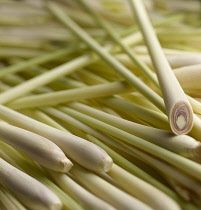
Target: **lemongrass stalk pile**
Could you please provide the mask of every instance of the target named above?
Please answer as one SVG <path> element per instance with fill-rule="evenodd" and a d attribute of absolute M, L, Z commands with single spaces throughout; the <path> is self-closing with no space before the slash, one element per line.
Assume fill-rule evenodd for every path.
<path fill-rule="evenodd" d="M 197 210 L 201 208 L 201 89 L 199 78 L 201 74 L 201 39 L 199 1 L 194 0 L 190 3 L 185 0 L 168 1 L 150 0 L 79 0 L 57 1 L 29 0 L 15 1 L 1 0 L 0 5 L 0 209 L 11 210 L 144 210 Z"/>

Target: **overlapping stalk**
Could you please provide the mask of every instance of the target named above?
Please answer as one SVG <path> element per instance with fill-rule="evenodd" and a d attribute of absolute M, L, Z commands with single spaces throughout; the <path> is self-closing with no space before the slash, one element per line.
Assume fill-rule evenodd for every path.
<path fill-rule="evenodd" d="M 201 131 L 201 99 L 199 79 L 201 58 L 200 50 L 201 44 L 198 13 L 196 7 L 192 13 L 186 10 L 184 0 L 175 0 L 176 9 L 170 1 L 140 0 L 119 1 L 115 0 L 104 1 L 100 0 L 58 1 L 29 0 L 16 2 L 0 1 L 0 153 L 0 209 L 17 210 L 34 209 L 61 210 L 123 210 L 182 210 L 198 210 L 201 206 Z M 174 107 L 181 104 L 174 114 Z M 149 22 L 148 13 L 153 23 Z M 169 5 L 172 11 L 166 10 Z M 194 0 L 192 6 L 197 5 Z M 137 18 L 133 19 L 133 12 Z"/>
<path fill-rule="evenodd" d="M 192 128 L 193 124 L 193 113 L 192 108 L 182 89 L 173 72 L 162 51 L 161 47 L 150 22 L 146 11 L 141 0 L 138 1 L 134 0 L 130 0 L 131 6 L 134 12 L 136 18 L 139 25 L 147 46 L 150 53 L 151 58 L 156 71 L 162 93 L 163 93 L 164 100 L 166 107 L 167 113 L 172 131 L 176 134 L 186 134 L 190 132 Z"/>

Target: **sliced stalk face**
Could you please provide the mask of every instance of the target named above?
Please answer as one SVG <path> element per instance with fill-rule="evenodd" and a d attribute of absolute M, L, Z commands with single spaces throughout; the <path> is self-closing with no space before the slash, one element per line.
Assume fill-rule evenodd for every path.
<path fill-rule="evenodd" d="M 1 140 L 20 151 L 28 156 L 43 166 L 55 171 L 63 172 L 67 172 L 72 166 L 72 162 L 66 158 L 65 154 L 63 152 L 57 145 L 45 138 L 29 131 L 19 128 L 3 122 L 0 122 L 0 140 Z"/>
<path fill-rule="evenodd" d="M 149 19 L 146 11 L 141 0 L 135 1 L 137 0 L 130 0 L 131 5 L 133 12 L 140 27 L 142 33 L 150 54 L 153 64 L 154 65 L 159 82 L 163 95 L 166 109 L 169 120 L 170 126 L 173 132 L 177 135 L 186 134 L 190 132 L 192 128 L 193 124 L 193 111 L 191 106 L 186 96 L 174 74 L 164 54 L 160 44 Z"/>
<path fill-rule="evenodd" d="M 172 109 L 170 109 L 169 116 L 169 120 L 172 131 L 177 135 L 179 135 L 186 134 L 190 132 L 193 126 L 193 113 L 192 108 L 189 102 L 187 101 L 178 101 Z"/>
<path fill-rule="evenodd" d="M 57 196 L 50 190 L 44 185 L 35 179 L 14 167 L 2 159 L 0 157 L 0 183 L 11 190 L 18 198 L 23 204 L 33 210 L 61 210 L 62 206 L 61 202 Z"/>
<path fill-rule="evenodd" d="M 179 154 L 190 158 L 194 158 L 196 161 L 200 160 L 201 154 L 200 149 L 201 147 L 201 143 L 197 141 L 191 137 L 186 135 L 181 135 L 177 136 L 170 132 L 159 129 L 146 126 L 139 124 L 117 117 L 94 108 L 80 103 L 74 102 L 67 105 L 74 109 L 79 111 L 87 115 L 95 118 L 106 123 L 123 130 L 129 133 L 137 136 L 153 143 L 174 152 Z M 65 112 L 67 111 L 64 107 L 63 110 Z"/>
<path fill-rule="evenodd" d="M 174 153 L 163 148 L 153 144 L 143 139 L 136 136 L 130 134 L 122 130 L 108 124 L 100 121 L 74 110 L 69 108 L 67 110 L 65 107 L 65 111 L 66 113 L 66 109 L 68 114 L 85 123 L 112 136 L 121 140 L 122 141 L 132 145 L 162 159 L 171 164 L 179 168 L 184 172 L 190 175 L 199 180 L 201 180 L 201 167 L 199 164 L 192 161 Z"/>

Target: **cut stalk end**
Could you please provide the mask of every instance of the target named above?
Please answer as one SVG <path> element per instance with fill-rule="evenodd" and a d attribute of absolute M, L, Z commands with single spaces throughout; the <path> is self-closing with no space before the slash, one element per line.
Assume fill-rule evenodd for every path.
<path fill-rule="evenodd" d="M 62 208 L 62 207 L 61 203 L 57 202 L 59 203 L 55 203 L 51 205 L 49 209 L 52 210 L 61 210 Z"/>
<path fill-rule="evenodd" d="M 170 118 L 170 122 L 171 128 L 174 134 L 179 135 L 181 135 L 189 133 L 191 131 L 193 124 L 193 114 L 192 109 L 190 105 L 183 101 L 179 101 L 174 107 L 171 113 Z"/>
<path fill-rule="evenodd" d="M 60 163 L 63 167 L 63 172 L 67 172 L 71 169 L 73 165 L 71 161 L 70 161 L 66 158 L 62 160 L 61 159 Z"/>
<path fill-rule="evenodd" d="M 104 172 L 107 172 L 112 168 L 113 162 L 112 158 L 109 156 L 107 156 L 105 162 L 104 168 Z"/>

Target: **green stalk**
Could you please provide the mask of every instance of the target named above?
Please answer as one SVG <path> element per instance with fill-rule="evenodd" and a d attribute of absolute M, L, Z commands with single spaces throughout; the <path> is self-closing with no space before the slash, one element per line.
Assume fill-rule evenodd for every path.
<path fill-rule="evenodd" d="M 147 183 L 136 177 L 131 174 L 117 165 L 115 163 L 112 168 L 108 173 L 111 177 L 112 177 L 126 190 L 133 196 L 137 198 L 156 210 L 162 210 L 160 209 L 167 210 L 172 209 L 177 210 L 181 210 L 180 206 L 172 199 L 162 192 Z"/>
<path fill-rule="evenodd" d="M 133 12 L 134 13 L 142 33 L 150 54 L 153 64 L 155 68 L 156 72 L 164 99 L 166 109 L 169 120 L 170 126 L 173 132 L 178 135 L 185 134 L 189 133 L 191 131 L 193 124 L 193 111 L 191 106 L 185 94 L 175 76 L 163 52 L 159 42 L 149 19 L 147 13 L 141 0 L 130 0 L 131 7 Z"/>
<path fill-rule="evenodd" d="M 0 52 L 0 56 L 1 60 L 2 58 L 6 59 L 12 57 L 17 57 L 29 59 L 37 56 L 41 56 L 45 54 L 46 52 L 47 51 L 38 50 L 34 49 L 12 48 L 1 47 Z"/>
<path fill-rule="evenodd" d="M 72 164 L 70 160 L 68 160 L 63 152 L 57 145 L 45 138 L 29 131 L 11 125 L 4 122 L 0 122 L 0 140 L 10 145 L 20 151 L 40 164 L 50 169 L 61 172 L 67 172 L 72 166 Z"/>
<path fill-rule="evenodd" d="M 184 89 L 194 90 L 199 89 L 201 89 L 200 81 L 199 77 L 201 72 L 201 64 L 196 64 L 198 65 L 187 66 L 175 69 L 174 68 L 174 73 L 181 85 Z"/>
<path fill-rule="evenodd" d="M 127 91 L 129 90 L 129 86 L 124 82 L 116 81 L 117 82 L 106 83 L 97 85 L 89 86 L 78 88 L 67 90 L 58 91 L 54 92 L 41 94 L 37 95 L 26 96 L 16 100 L 15 101 L 8 104 L 7 106 L 13 109 L 17 109 L 30 108 L 44 106 L 55 105 L 71 101 L 78 100 L 108 96 Z M 7 94 L 6 97 L 8 96 Z"/>
<path fill-rule="evenodd" d="M 66 129 L 57 122 L 51 118 L 43 112 L 39 110 L 30 110 L 32 111 L 27 110 L 23 110 L 22 113 L 32 118 L 36 119 L 36 120 L 48 125 L 59 130 L 61 130 L 67 132 L 69 132 Z"/>
<path fill-rule="evenodd" d="M 114 97 L 109 97 L 101 99 L 99 101 L 114 109 L 116 109 L 132 116 L 133 115 L 137 118 L 138 118 L 146 122 L 156 128 L 159 128 L 165 130 L 170 130 L 170 128 L 167 117 L 162 113 L 160 113 L 156 111 L 151 110 L 142 106 L 137 105 L 134 103 L 129 102 L 120 98 Z"/>
<path fill-rule="evenodd" d="M 65 174 L 58 173 L 50 171 L 48 171 L 60 188 L 64 190 L 66 193 L 70 195 L 82 205 L 85 209 L 96 210 L 113 210 L 117 209 L 113 207 L 107 203 L 97 197 L 93 194 L 88 191 L 75 182 L 75 181 Z"/>
<path fill-rule="evenodd" d="M 173 197 L 177 196 L 169 189 L 156 180 L 152 177 L 136 166 L 114 151 L 105 145 L 103 147 L 103 144 L 99 144 L 99 142 L 94 140 L 95 139 L 91 138 L 89 140 L 101 147 L 111 156 L 113 160 L 131 173 L 137 176 L 156 187 Z M 48 107 L 42 108 L 42 110 L 48 114 L 71 125 L 72 125 L 77 128 L 78 128 L 88 134 L 90 134 L 97 138 L 101 139 L 101 140 L 110 144 L 114 142 L 114 140 L 108 136 L 90 127 L 85 124 L 66 114 L 54 108 Z"/>
<path fill-rule="evenodd" d="M 79 182 L 80 182 L 88 189 L 94 194 L 112 205 L 118 209 L 131 210 L 149 210 L 153 209 L 145 204 L 126 193 L 116 187 L 112 185 L 93 173 L 77 165 L 72 168 L 71 172 Z"/>
<path fill-rule="evenodd" d="M 170 132 L 142 125 L 126 120 L 120 118 L 106 113 L 102 111 L 88 106 L 77 102 L 76 102 L 68 104 L 70 107 L 89 116 L 97 119 L 122 130 L 134 135 L 151 142 L 157 145 L 174 152 L 188 157 L 193 157 L 198 160 L 200 159 L 200 150 L 201 144 L 197 141 L 189 136 L 185 135 L 176 136 Z M 65 110 L 65 108 L 62 109 Z"/>
<path fill-rule="evenodd" d="M 57 4 L 50 2 L 48 2 L 48 7 L 51 11 L 63 24 L 69 28 L 82 40 L 87 44 L 104 60 L 110 65 L 123 77 L 127 80 L 137 89 L 151 101 L 156 106 L 161 110 L 165 112 L 164 106 L 162 98 L 147 86 L 137 77 L 132 73 L 112 56 L 103 48 L 87 33 L 74 22 L 71 18 L 67 16 Z"/>
<path fill-rule="evenodd" d="M 78 69 L 90 63 L 92 58 L 90 55 L 84 55 L 75 59 L 56 67 L 44 74 L 42 74 L 18 85 L 18 86 L 11 88 L 8 90 L 0 94 L 0 102 L 1 104 L 6 103 L 18 97 L 30 92 L 35 89 L 51 82 L 65 75 L 69 74 Z"/>
<path fill-rule="evenodd" d="M 21 170 L 25 172 L 29 175 L 33 177 L 43 184 L 56 194 L 62 202 L 64 210 L 83 210 L 83 208 L 76 203 L 69 195 L 65 193 L 57 186 L 46 177 L 31 159 L 26 158 L 21 156 L 16 150 L 9 146 L 5 144 L 0 143 L 3 150 L 5 152 L 10 155 L 11 158 L 12 156 L 12 163 L 14 160 L 15 164 L 15 167 L 19 168 L 23 168 Z M 7 159 L 5 160 L 10 163 Z"/>
<path fill-rule="evenodd" d="M 72 116 L 93 127 L 117 138 L 124 142 L 125 142 L 143 150 L 158 157 L 159 158 L 171 164 L 185 172 L 198 180 L 201 180 L 201 165 L 190 160 L 176 154 L 163 148 L 153 144 L 140 138 L 130 134 L 124 131 L 112 126 L 100 121 L 69 108 L 66 107 L 61 110 Z"/>
<path fill-rule="evenodd" d="M 122 42 L 116 33 L 109 24 L 98 15 L 85 1 L 86 0 L 79 0 L 79 2 L 87 11 L 98 24 L 99 25 L 105 30 L 112 40 L 116 42 L 121 48 L 129 57 L 142 72 L 151 80 L 156 87 L 159 87 L 157 78 L 154 72 L 139 59 L 138 58 L 136 54 L 126 45 Z"/>
<path fill-rule="evenodd" d="M 185 199 L 185 200 L 192 201 L 200 205 L 201 191 L 201 187 L 200 182 L 199 182 L 195 180 L 183 173 L 179 170 L 166 163 L 161 161 L 146 154 L 132 147 L 128 147 L 131 151 L 132 154 L 137 157 L 143 160 L 143 161 L 147 163 L 160 172 L 163 176 L 169 182 L 179 195 Z"/>
<path fill-rule="evenodd" d="M 112 163 L 112 159 L 108 156 L 106 152 L 99 147 L 94 144 L 76 136 L 71 134 L 54 128 L 44 124 L 26 116 L 15 111 L 5 107 L 1 105 L 0 108 L 0 117 L 11 124 L 22 128 L 40 135 L 48 139 L 53 142 L 57 145 L 63 150 L 65 154 L 77 162 L 85 167 L 95 171 L 107 171 L 111 169 Z"/>
<path fill-rule="evenodd" d="M 19 210 L 15 204 L 11 202 L 9 198 L 5 193 L 3 190 L 3 186 L 0 186 L 0 200 L 2 203 L 6 208 L 6 209 L 13 210 L 17 210 L 15 209 Z"/>
<path fill-rule="evenodd" d="M 9 200 L 9 202 L 13 203 L 15 205 L 15 209 L 13 210 L 17 209 L 18 210 L 26 210 L 26 209 L 12 194 L 8 191 L 9 190 L 1 186 L 0 187 L 0 194 L 2 195 L 3 192 L 4 194 Z M 6 208 L 10 209 L 9 207 Z"/>
<path fill-rule="evenodd" d="M 18 198 L 20 200 L 26 205 L 24 206 L 28 206 L 32 209 L 39 210 L 37 209 L 46 210 L 55 210 L 63 208 L 61 202 L 57 196 L 45 186 L 33 178 L 9 164 L 7 162 L 0 158 L 0 163 L 1 161 L 0 168 L 1 166 L 0 175 L 0 182 L 5 186 L 12 190 Z"/>
<path fill-rule="evenodd" d="M 27 69 L 30 67 L 35 66 L 33 65 L 43 64 L 53 60 L 55 60 L 62 56 L 67 55 L 75 51 L 74 47 L 73 49 L 60 49 L 55 52 L 53 52 L 40 56 L 33 58 L 29 60 L 23 61 L 19 63 L 17 63 L 13 65 L 7 66 L 9 67 L 4 67 L 0 72 L 0 78 L 12 73 L 16 73 Z"/>

